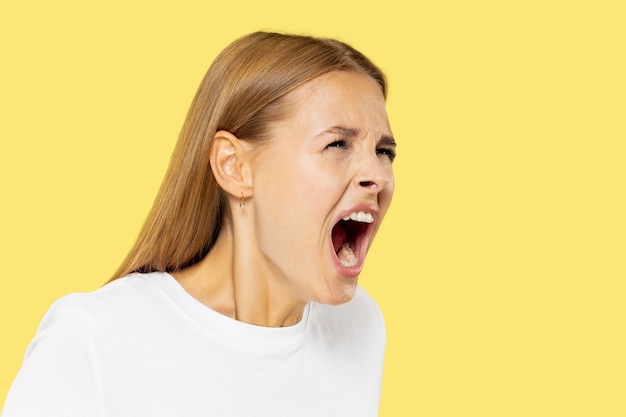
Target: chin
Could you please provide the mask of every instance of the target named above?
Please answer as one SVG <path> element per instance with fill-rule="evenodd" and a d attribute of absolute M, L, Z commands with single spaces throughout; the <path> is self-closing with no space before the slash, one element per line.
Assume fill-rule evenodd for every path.
<path fill-rule="evenodd" d="M 357 279 L 352 278 L 350 283 L 346 283 L 331 285 L 322 296 L 317 299 L 316 301 L 323 304 L 332 305 L 339 305 L 344 304 L 352 300 L 356 292 L 357 286 Z"/>

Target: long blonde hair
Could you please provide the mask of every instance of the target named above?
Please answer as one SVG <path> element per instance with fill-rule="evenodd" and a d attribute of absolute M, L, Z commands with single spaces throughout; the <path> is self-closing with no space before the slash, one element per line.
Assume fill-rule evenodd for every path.
<path fill-rule="evenodd" d="M 284 118 L 287 110 L 281 99 L 297 87 L 320 75 L 337 70 L 363 73 L 373 78 L 386 96 L 387 87 L 384 75 L 370 60 L 350 46 L 336 40 L 266 32 L 256 32 L 238 39 L 221 52 L 205 75 L 194 97 L 172 156 L 170 164 L 156 199 L 135 244 L 111 280 L 119 278 L 133 272 L 176 271 L 200 261 L 208 252 L 215 242 L 227 209 L 219 187 L 213 175 L 208 156 L 212 139 L 217 131 L 225 130 L 246 141 L 263 141 L 268 123 Z"/>

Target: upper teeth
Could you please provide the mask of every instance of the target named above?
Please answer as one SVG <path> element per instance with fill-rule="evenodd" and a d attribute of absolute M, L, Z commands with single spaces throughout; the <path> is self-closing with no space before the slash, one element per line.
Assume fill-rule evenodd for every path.
<path fill-rule="evenodd" d="M 351 220 L 367 223 L 372 223 L 374 220 L 373 214 L 360 211 L 356 212 L 354 212 L 342 218 L 344 221 Z"/>

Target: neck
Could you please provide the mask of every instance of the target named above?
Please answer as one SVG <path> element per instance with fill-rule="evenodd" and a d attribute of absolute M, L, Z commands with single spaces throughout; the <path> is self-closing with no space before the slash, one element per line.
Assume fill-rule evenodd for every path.
<path fill-rule="evenodd" d="M 190 267 L 172 274 L 185 290 L 198 300 L 213 310 L 237 320 L 251 324 L 267 327 L 282 327 L 294 325 L 301 319 L 306 303 L 296 297 L 279 274 L 263 261 L 263 257 L 254 250 L 236 242 L 247 242 L 254 241 L 248 236 L 236 237 L 230 225 L 224 224 L 215 244 L 202 261 Z"/>

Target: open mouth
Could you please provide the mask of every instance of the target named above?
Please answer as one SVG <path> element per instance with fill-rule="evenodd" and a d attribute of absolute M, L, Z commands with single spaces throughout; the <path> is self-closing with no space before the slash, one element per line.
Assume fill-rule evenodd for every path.
<path fill-rule="evenodd" d="M 332 230 L 332 241 L 334 250 L 341 265 L 347 268 L 353 268 L 360 264 L 362 265 L 363 258 L 367 248 L 369 232 L 374 220 L 373 214 L 361 211 L 356 211 L 347 215 L 334 226 Z"/>

